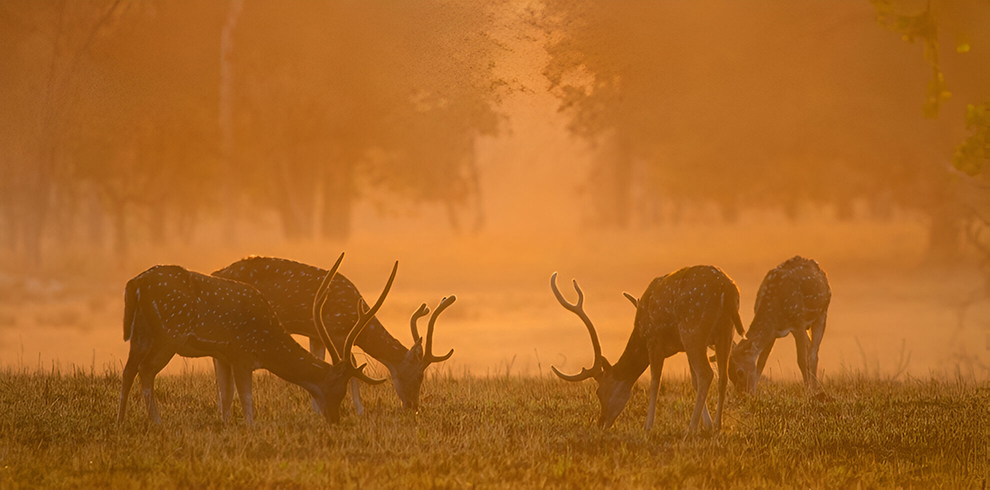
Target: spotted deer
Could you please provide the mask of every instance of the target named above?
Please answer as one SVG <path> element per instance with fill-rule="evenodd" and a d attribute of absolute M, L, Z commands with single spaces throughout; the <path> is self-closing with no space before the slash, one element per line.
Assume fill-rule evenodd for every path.
<path fill-rule="evenodd" d="M 808 391 L 816 396 L 824 396 L 817 372 L 820 345 L 823 337 L 831 294 L 827 277 L 816 261 L 795 256 L 768 272 L 759 289 L 754 308 L 755 316 L 745 336 L 733 349 L 729 362 L 729 377 L 740 392 L 754 393 L 770 352 L 777 338 L 793 335 L 797 349 L 797 362 Z"/>
<path fill-rule="evenodd" d="M 213 273 L 214 276 L 240 281 L 254 286 L 266 297 L 289 332 L 309 337 L 311 353 L 322 359 L 326 342 L 314 327 L 314 314 L 310 306 L 320 280 L 327 273 L 323 269 L 289 260 L 267 257 L 248 257 Z M 432 351 L 434 328 L 438 315 L 455 301 L 456 297 L 452 295 L 442 300 L 429 320 L 425 343 L 418 331 L 415 321 L 431 311 L 424 302 L 410 319 L 413 346 L 408 349 L 388 332 L 377 318 L 372 319 L 365 330 L 357 337 L 356 344 L 366 353 L 383 364 L 389 372 L 398 397 L 405 408 L 415 410 L 419 409 L 419 395 L 426 367 L 447 360 L 453 355 L 453 349 L 441 356 L 435 356 Z M 347 334 L 357 315 L 354 304 L 362 298 L 354 284 L 341 274 L 337 274 L 331 282 L 327 296 L 327 305 L 321 318 L 326 325 L 330 337 L 335 342 Z M 351 384 L 352 396 L 358 413 L 363 412 L 356 382 Z"/>
<path fill-rule="evenodd" d="M 331 365 L 313 356 L 292 339 L 264 297 L 252 286 L 235 281 L 199 274 L 174 265 L 154 266 L 127 282 L 125 293 L 124 340 L 130 342 L 130 352 L 124 369 L 117 423 L 122 423 L 126 413 L 129 392 L 136 375 L 141 374 L 141 385 L 149 416 L 155 423 L 162 424 L 153 388 L 155 377 L 176 354 L 185 357 L 213 357 L 228 365 L 242 403 L 246 424 L 253 424 L 252 371 L 265 368 L 282 379 L 300 386 L 312 394 L 327 422 L 336 423 L 340 417 L 340 404 L 346 392 L 346 384 L 352 377 L 374 382 L 363 373 L 364 365 L 354 366 L 348 355 L 356 337 L 380 308 L 393 283 L 398 262 L 375 305 L 368 309 L 362 303 L 361 311 Z M 232 392 L 229 381 L 219 385 L 225 420 L 229 417 Z M 317 298 L 323 299 L 323 290 L 335 274 L 343 257 L 342 253 L 335 265 L 325 276 Z M 317 330 L 326 330 L 324 325 L 316 325 Z M 314 300 L 314 309 L 323 303 Z"/>
<path fill-rule="evenodd" d="M 664 359 L 680 352 L 687 353 L 697 397 L 687 434 L 695 433 L 702 419 L 707 430 L 713 428 L 712 421 L 705 402 L 714 375 L 707 357 L 707 348 L 714 345 L 719 371 L 719 395 L 714 424 L 716 430 L 720 428 L 727 382 L 725 374 L 733 336 L 733 328 L 741 334 L 742 326 L 738 315 L 739 293 L 735 283 L 717 268 L 709 266 L 693 266 L 654 279 L 639 299 L 624 293 L 637 308 L 633 331 L 619 360 L 612 366 L 603 355 L 597 333 L 583 307 L 584 295 L 575 279 L 573 284 L 578 296 L 576 304 L 567 302 L 556 285 L 556 272 L 551 277 L 551 288 L 559 303 L 582 320 L 590 334 L 594 353 L 594 362 L 591 368 L 583 368 L 577 375 L 564 375 L 553 365 L 552 371 L 562 379 L 575 382 L 594 377 L 598 384 L 597 394 L 602 408 L 597 425 L 604 429 L 611 427 L 629 400 L 632 387 L 647 367 L 651 367 L 651 380 L 645 429 L 649 431 L 654 424 L 658 394 Z"/>

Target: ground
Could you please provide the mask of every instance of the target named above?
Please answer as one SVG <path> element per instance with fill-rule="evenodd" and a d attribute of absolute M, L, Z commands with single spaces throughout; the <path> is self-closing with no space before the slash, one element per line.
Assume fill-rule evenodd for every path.
<path fill-rule="evenodd" d="M 642 430 L 646 409 L 645 385 L 639 386 L 615 426 L 606 432 L 590 425 L 598 409 L 591 382 L 569 383 L 553 378 L 498 376 L 487 378 L 438 376 L 425 381 L 422 411 L 417 414 L 403 410 L 388 384 L 365 390 L 367 414 L 358 417 L 348 405 L 341 424 L 329 427 L 312 409 L 303 390 L 267 374 L 255 374 L 257 425 L 245 427 L 236 408 L 234 422 L 222 423 L 216 410 L 214 382 L 209 374 L 190 372 L 160 378 L 157 387 L 164 421 L 160 428 L 149 422 L 140 396 L 134 392 L 130 412 L 122 426 L 114 425 L 120 380 L 118 371 L 29 372 L 6 369 L 0 379 L 0 487 L 269 487 L 328 486 L 338 488 L 682 487 L 922 487 L 979 488 L 987 482 L 990 386 L 959 379 L 909 379 L 893 381 L 853 375 L 833 379 L 826 385 L 833 399 L 823 402 L 807 399 L 801 386 L 791 382 L 765 383 L 756 397 L 730 396 L 722 432 L 684 438 L 694 395 L 686 379 L 665 379 L 655 428 L 648 434 Z"/>

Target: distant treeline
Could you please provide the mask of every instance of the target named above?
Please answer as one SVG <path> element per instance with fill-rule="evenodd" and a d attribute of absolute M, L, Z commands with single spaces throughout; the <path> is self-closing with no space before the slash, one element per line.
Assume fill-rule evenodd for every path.
<path fill-rule="evenodd" d="M 586 224 L 595 227 L 653 226 L 698 203 L 714 204 L 729 222 L 746 208 L 778 208 L 794 218 L 805 203 L 833 207 L 840 218 L 852 217 L 857 203 L 866 203 L 874 216 L 883 218 L 899 207 L 929 218 L 933 250 L 957 250 L 961 226 L 974 215 L 958 188 L 981 174 L 990 108 L 990 32 L 990 8 L 976 3 L 928 2 L 927 11 L 897 0 L 851 2 L 778 0 L 745 5 L 725 0 L 690 2 L 597 2 L 550 0 L 540 3 L 424 0 L 391 2 L 51 0 L 0 3 L 0 246 L 8 253 L 40 265 L 44 243 L 88 243 L 124 255 L 137 227 L 154 242 L 188 238 L 205 215 L 227 226 L 263 212 L 277 215 L 285 238 L 347 239 L 353 202 L 368 195 L 445 206 L 452 226 L 472 231 L 483 225 L 475 141 L 502 129 L 499 101 L 520 91 L 546 89 L 499 78 L 498 62 L 517 56 L 492 35 L 510 17 L 544 35 L 531 42 L 548 55 L 543 74 L 576 135 L 594 144 L 595 158 L 581 190 L 590 210 Z"/>

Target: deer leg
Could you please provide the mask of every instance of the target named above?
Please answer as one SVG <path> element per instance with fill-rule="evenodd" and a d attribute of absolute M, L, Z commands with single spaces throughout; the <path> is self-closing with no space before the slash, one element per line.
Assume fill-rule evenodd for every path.
<path fill-rule="evenodd" d="M 819 392 L 823 391 L 818 375 L 818 369 L 819 351 L 825 330 L 826 322 L 827 312 L 823 312 L 821 316 L 814 322 L 811 328 L 811 344 L 808 362 L 808 367 L 814 384 L 813 389 Z"/>
<path fill-rule="evenodd" d="M 351 378 L 350 382 L 350 386 L 351 390 L 352 400 L 356 410 L 357 415 L 363 415 L 364 409 L 360 397 L 359 384 L 359 380 L 356 378 Z M 355 356 L 352 353 L 350 356 L 350 361 L 353 365 L 357 365 Z"/>
<path fill-rule="evenodd" d="M 732 328 L 730 324 L 728 331 L 728 335 L 724 335 L 715 346 L 717 367 L 718 371 L 718 402 L 714 422 L 714 430 L 721 430 L 722 415 L 728 380 L 728 359 L 730 354 L 732 341 Z"/>
<path fill-rule="evenodd" d="M 662 355 L 651 351 L 650 354 L 651 379 L 650 383 L 648 409 L 645 425 L 645 430 L 649 432 L 654 424 L 658 398 L 658 394 L 661 378 L 664 359 Z"/>
<path fill-rule="evenodd" d="M 761 351 L 757 361 L 757 378 L 761 377 L 764 370 L 765 365 L 771 352 L 773 346 L 777 338 L 772 338 L 769 342 Z"/>
<path fill-rule="evenodd" d="M 249 367 L 247 369 L 235 366 L 232 370 L 234 380 L 241 403 L 246 425 L 250 426 L 253 425 L 253 407 L 252 384 L 252 371 Z"/>
<path fill-rule="evenodd" d="M 322 342 L 318 337 L 310 337 L 310 352 L 316 357 L 324 361 L 326 352 L 326 348 Z M 314 409 L 317 413 L 322 413 L 322 412 L 317 401 L 314 396 L 314 398 L 311 402 Z"/>
<path fill-rule="evenodd" d="M 712 423 L 710 413 L 705 404 L 702 409 L 702 416 L 701 421 L 705 426 L 710 428 Z M 695 389 L 697 393 L 699 387 L 698 382 L 698 375 L 691 366 L 690 373 L 691 373 L 692 385 Z"/>
<path fill-rule="evenodd" d="M 139 352 L 134 347 L 135 344 L 132 343 L 131 351 L 123 371 L 121 392 L 118 412 L 117 423 L 121 424 L 125 417 L 128 401 L 129 394 L 134 380 L 138 373 L 139 365 L 144 356 L 144 353 Z"/>
<path fill-rule="evenodd" d="M 707 412 L 706 402 L 707 396 L 714 374 L 707 357 L 707 346 L 702 346 L 700 350 L 691 349 L 686 352 L 688 356 L 689 364 L 695 377 L 694 381 L 697 393 L 696 403 L 689 426 L 689 434 L 696 432 L 703 415 L 705 415 L 705 421 L 706 429 L 711 429 L 711 420 Z"/>
<path fill-rule="evenodd" d="M 218 390 L 218 407 L 220 411 L 223 422 L 228 422 L 231 416 L 233 398 L 234 392 L 233 375 L 232 366 L 225 361 L 215 358 L 213 358 Z"/>
<path fill-rule="evenodd" d="M 352 398 L 356 411 L 359 416 L 364 414 L 364 408 L 360 399 L 359 382 L 357 378 L 351 378 L 350 383 L 351 392 Z"/>
<path fill-rule="evenodd" d="M 808 362 L 810 346 L 810 340 L 807 333 L 804 329 L 796 329 L 792 331 L 795 340 L 797 355 L 797 362 L 806 386 L 810 389 L 812 381 Z"/>
<path fill-rule="evenodd" d="M 174 351 L 166 354 L 164 353 L 153 354 L 145 359 L 138 368 L 141 380 L 142 391 L 146 404 L 149 416 L 154 423 L 161 425 L 161 419 L 158 407 L 157 400 L 154 390 L 154 380 L 158 373 L 164 368 L 174 355 Z"/>

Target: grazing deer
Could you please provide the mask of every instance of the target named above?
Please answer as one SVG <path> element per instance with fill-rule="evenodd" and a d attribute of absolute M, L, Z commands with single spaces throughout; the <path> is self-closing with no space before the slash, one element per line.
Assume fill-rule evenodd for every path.
<path fill-rule="evenodd" d="M 333 366 L 314 357 L 291 338 L 263 296 L 250 285 L 192 272 L 178 266 L 155 266 L 127 282 L 125 293 L 124 341 L 130 341 L 130 352 L 124 369 L 118 417 L 118 424 L 125 418 L 129 392 L 136 375 L 140 372 L 142 389 L 150 418 L 157 424 L 161 422 L 153 387 L 155 377 L 176 354 L 185 357 L 211 356 L 230 366 L 230 372 L 241 399 L 246 423 L 253 424 L 252 372 L 262 367 L 283 379 L 300 386 L 313 396 L 327 421 L 337 423 L 340 417 L 340 404 L 346 392 L 346 384 L 353 377 L 374 382 L 363 373 L 364 365 L 354 366 L 348 356 L 356 337 L 381 306 L 393 283 L 398 262 L 378 300 L 370 310 L 361 305 L 361 313 L 347 336 L 339 355 L 334 351 Z M 230 383 L 220 383 L 221 400 L 229 400 L 223 412 L 229 418 Z M 335 274 L 343 257 L 343 253 L 325 277 L 323 281 L 326 285 Z M 316 298 L 322 300 L 324 284 Z M 314 310 L 323 302 L 314 300 Z M 324 326 L 318 325 L 317 330 L 325 330 Z"/>
<path fill-rule="evenodd" d="M 688 434 L 695 433 L 702 418 L 706 429 L 712 429 L 712 421 L 705 403 L 713 375 L 707 356 L 707 348 L 714 345 L 719 371 L 719 397 L 714 423 L 714 429 L 720 428 L 727 381 L 725 376 L 734 327 L 742 335 L 742 326 L 738 315 L 739 293 L 733 281 L 717 268 L 710 266 L 695 266 L 682 269 L 653 280 L 639 300 L 625 292 L 626 297 L 637 307 L 634 327 L 624 351 L 615 365 L 611 365 L 603 355 L 596 330 L 583 308 L 584 295 L 576 280 L 572 282 L 578 295 L 577 303 L 567 303 L 556 284 L 556 272 L 551 276 L 551 288 L 559 303 L 582 319 L 591 337 L 595 359 L 591 368 L 585 368 L 577 375 L 565 375 L 552 365 L 553 373 L 567 381 L 581 381 L 590 377 L 598 382 L 597 395 L 602 405 L 598 425 L 604 429 L 611 427 L 630 398 L 632 386 L 647 367 L 651 366 L 651 380 L 645 430 L 650 430 L 654 424 L 658 393 L 664 360 L 680 351 L 687 354 L 697 398 L 688 430 Z"/>
<path fill-rule="evenodd" d="M 248 257 L 213 273 L 214 276 L 240 281 L 254 286 L 266 297 L 289 332 L 309 337 L 311 353 L 322 359 L 327 339 L 321 339 L 314 327 L 314 313 L 310 307 L 320 279 L 326 275 L 326 271 L 320 268 L 284 259 L 265 257 Z M 434 328 L 438 315 L 457 299 L 452 295 L 443 299 L 430 318 L 424 345 L 415 322 L 430 311 L 424 302 L 410 320 L 413 342 L 413 347 L 407 349 L 389 333 L 377 318 L 373 318 L 366 329 L 357 337 L 356 344 L 366 353 L 383 364 L 390 373 L 397 395 L 405 408 L 417 410 L 419 406 L 419 394 L 425 371 L 429 365 L 447 360 L 453 355 L 453 348 L 443 356 L 435 356 L 432 351 Z M 362 298 L 354 284 L 339 273 L 331 281 L 327 295 L 327 306 L 321 320 L 326 324 L 330 338 L 337 342 L 348 333 L 356 318 L 355 303 Z M 352 382 L 352 396 L 358 413 L 362 412 L 357 384 Z"/>
<path fill-rule="evenodd" d="M 768 357 L 776 339 L 793 334 L 797 349 L 797 362 L 808 391 L 817 396 L 824 394 L 817 376 L 819 348 L 823 337 L 831 294 L 827 278 L 816 261 L 795 256 L 768 272 L 759 289 L 754 308 L 756 314 L 746 335 L 732 351 L 729 362 L 729 377 L 738 391 L 754 393 Z M 812 333 L 809 340 L 808 329 Z"/>

